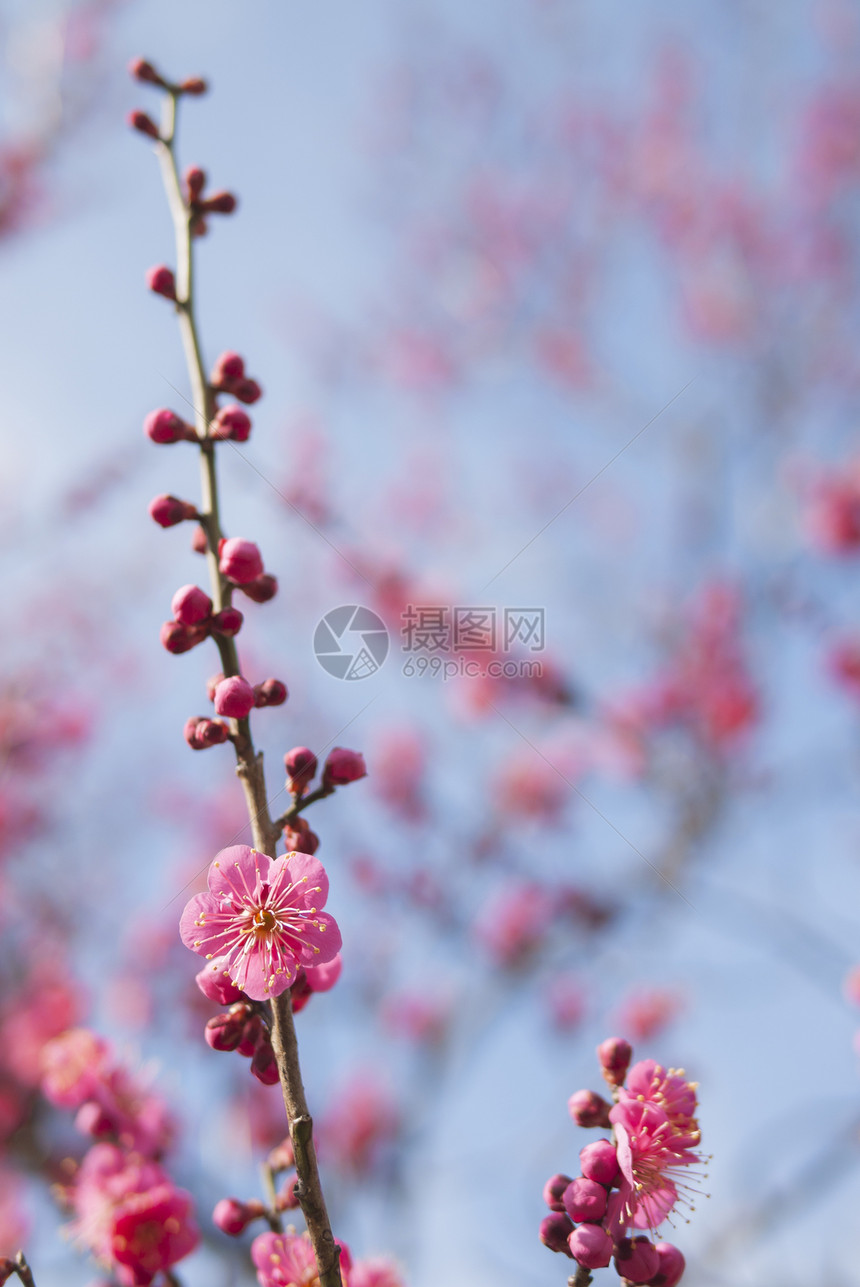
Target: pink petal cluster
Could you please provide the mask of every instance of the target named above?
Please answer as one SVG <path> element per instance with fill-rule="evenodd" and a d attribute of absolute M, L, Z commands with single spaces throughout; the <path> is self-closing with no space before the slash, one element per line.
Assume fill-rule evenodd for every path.
<path fill-rule="evenodd" d="M 294 852 L 274 860 L 246 846 L 235 846 L 222 851 L 208 871 L 208 893 L 198 894 L 188 902 L 180 920 L 180 934 L 186 946 L 210 960 L 221 958 L 212 971 L 226 971 L 232 982 L 254 1000 L 263 1000 L 279 994 L 294 983 L 300 967 L 315 966 L 332 960 L 341 948 L 341 935 L 333 916 L 320 910 L 325 905 L 329 882 L 321 863 L 311 855 Z"/>
<path fill-rule="evenodd" d="M 587 1145 L 580 1151 L 581 1175 L 573 1179 L 561 1173 L 550 1178 L 544 1189 L 544 1199 L 551 1212 L 541 1223 L 540 1238 L 550 1250 L 566 1254 L 587 1270 L 607 1267 L 614 1258 L 616 1270 L 626 1282 L 674 1287 L 684 1272 L 684 1257 L 671 1243 L 653 1244 L 646 1235 L 631 1236 L 629 1230 L 655 1230 L 676 1206 L 689 1166 L 699 1162 L 696 1085 L 687 1081 L 682 1070 L 666 1069 L 652 1060 L 641 1061 L 628 1070 L 632 1049 L 626 1040 L 612 1037 L 597 1048 L 598 1057 L 607 1083 L 616 1088 L 617 1102 L 611 1107 L 592 1091 L 580 1091 L 570 1099 L 572 1116 L 583 1125 L 613 1126 L 614 1140 L 602 1139 Z"/>
<path fill-rule="evenodd" d="M 85 1134 L 98 1139 L 110 1139 L 145 1157 L 159 1157 L 167 1150 L 175 1135 L 175 1125 L 163 1101 L 135 1078 L 116 1058 L 109 1045 L 87 1029 L 78 1028 L 69 1030 L 47 1043 L 41 1052 L 42 1090 L 49 1101 L 63 1108 L 77 1109 L 76 1126 Z"/>
<path fill-rule="evenodd" d="M 255 1238 L 250 1250 L 260 1287 L 319 1287 L 319 1276 L 308 1233 L 264 1233 Z M 341 1250 L 340 1261 L 341 1276 L 344 1287 L 405 1287 L 404 1280 L 398 1269 L 388 1259 L 376 1258 L 353 1262 L 348 1247 L 338 1242 Z"/>
<path fill-rule="evenodd" d="M 194 1222 L 192 1199 L 188 1193 L 176 1187 L 159 1163 L 124 1152 L 112 1144 L 102 1143 L 93 1146 L 84 1159 L 67 1194 L 74 1216 L 72 1232 L 117 1279 L 122 1287 L 148 1287 L 158 1274 L 174 1265 L 194 1250 L 199 1241 L 199 1233 Z"/>

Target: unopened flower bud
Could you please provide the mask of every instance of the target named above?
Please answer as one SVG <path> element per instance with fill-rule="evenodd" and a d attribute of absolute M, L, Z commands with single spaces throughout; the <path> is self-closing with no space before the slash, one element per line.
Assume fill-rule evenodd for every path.
<path fill-rule="evenodd" d="M 244 404 L 249 405 L 256 403 L 262 396 L 262 389 L 258 382 L 252 379 L 243 379 L 232 385 L 230 390 L 237 399 Z"/>
<path fill-rule="evenodd" d="M 322 779 L 324 786 L 328 787 L 344 785 L 360 779 L 367 775 L 366 765 L 362 754 L 342 747 L 334 747 L 328 755 L 324 765 Z"/>
<path fill-rule="evenodd" d="M 186 626 L 197 625 L 207 620 L 212 614 L 212 600 L 203 590 L 196 586 L 188 584 L 176 591 L 171 602 L 171 607 L 175 620 Z"/>
<path fill-rule="evenodd" d="M 574 1227 L 571 1221 L 564 1213 L 554 1212 L 541 1221 L 539 1234 L 541 1242 L 551 1250 L 571 1257 L 572 1253 L 569 1248 L 568 1239 Z"/>
<path fill-rule="evenodd" d="M 297 1209 L 301 1203 L 298 1194 L 298 1177 L 294 1174 L 286 1179 L 276 1198 L 275 1209 L 280 1212 Z"/>
<path fill-rule="evenodd" d="M 212 1220 L 216 1227 L 224 1233 L 234 1237 L 240 1236 L 253 1221 L 265 1215 L 265 1209 L 262 1203 L 257 1200 L 246 1202 L 233 1198 L 225 1198 L 217 1203 L 212 1214 Z"/>
<path fill-rule="evenodd" d="M 605 1216 L 607 1201 L 607 1191 L 603 1186 L 590 1179 L 579 1177 L 571 1181 L 563 1195 L 563 1206 L 570 1218 L 576 1223 L 583 1221 L 598 1222 Z"/>
<path fill-rule="evenodd" d="M 227 191 L 220 191 L 203 201 L 200 208 L 207 213 L 215 213 L 228 215 L 234 212 L 238 204 L 236 196 L 232 193 Z"/>
<path fill-rule="evenodd" d="M 206 531 L 202 525 L 198 525 L 194 530 L 192 534 L 191 547 L 194 552 L 205 555 L 208 551 L 208 539 Z"/>
<path fill-rule="evenodd" d="M 289 1169 L 294 1166 L 295 1159 L 291 1140 L 287 1135 L 280 1144 L 270 1151 L 266 1164 L 274 1173 Z"/>
<path fill-rule="evenodd" d="M 225 383 L 230 383 L 244 378 L 245 370 L 244 360 L 239 354 L 232 351 L 225 351 L 218 358 L 212 370 L 210 381 L 213 387 L 217 387 Z"/>
<path fill-rule="evenodd" d="M 208 231 L 208 225 L 206 220 L 200 213 L 193 215 L 189 223 L 189 229 L 190 235 L 194 238 L 198 238 L 204 236 Z"/>
<path fill-rule="evenodd" d="M 241 585 L 240 588 L 245 595 L 256 603 L 264 603 L 269 601 L 277 594 L 278 583 L 275 577 L 268 573 L 264 573 L 251 581 Z"/>
<path fill-rule="evenodd" d="M 212 618 L 211 625 L 212 631 L 232 638 L 238 633 L 242 626 L 244 618 L 242 612 L 231 605 L 223 609 Z"/>
<path fill-rule="evenodd" d="M 229 439 L 238 442 L 244 442 L 249 439 L 251 428 L 251 419 L 238 405 L 230 404 L 217 412 L 211 423 L 210 430 L 210 436 L 217 440 L 225 440 Z"/>
<path fill-rule="evenodd" d="M 220 1051 L 232 1051 L 238 1049 L 243 1040 L 246 1027 L 248 1026 L 248 1009 L 246 1005 L 236 1004 L 229 1012 L 218 1015 L 208 1020 L 204 1032 L 206 1042 L 213 1049 Z"/>
<path fill-rule="evenodd" d="M 141 83 L 148 83 L 158 85 L 163 85 L 164 81 L 151 62 L 141 57 L 131 59 L 128 65 L 128 70 L 131 77 Z"/>
<path fill-rule="evenodd" d="M 191 717 L 186 722 L 184 729 L 185 740 L 192 749 L 199 750 L 226 742 L 229 737 L 229 729 L 221 720 L 213 720 L 207 717 Z"/>
<path fill-rule="evenodd" d="M 270 678 L 254 686 L 255 700 L 255 706 L 258 708 L 281 705 L 287 700 L 288 692 L 286 685 L 282 681 Z"/>
<path fill-rule="evenodd" d="M 319 838 L 311 829 L 306 820 L 300 816 L 284 827 L 283 838 L 288 852 L 295 851 L 312 855 L 316 853 L 320 843 Z"/>
<path fill-rule="evenodd" d="M 162 625 L 160 633 L 160 640 L 165 649 L 174 654 L 180 654 L 190 650 L 206 638 L 208 631 L 204 625 L 187 626 L 177 621 L 168 621 Z"/>
<path fill-rule="evenodd" d="M 265 1031 L 257 1043 L 251 1062 L 251 1072 L 263 1085 L 275 1085 L 279 1079 L 278 1069 L 272 1045 L 268 1035 Z"/>
<path fill-rule="evenodd" d="M 149 504 L 149 515 L 163 528 L 171 527 L 185 520 L 197 518 L 198 514 L 195 506 L 191 503 L 167 494 L 162 494 L 154 498 Z"/>
<path fill-rule="evenodd" d="M 600 1224 L 582 1223 L 570 1235 L 568 1241 L 569 1250 L 574 1259 L 586 1269 L 595 1269 L 609 1266 L 612 1255 L 613 1245 L 611 1237 Z"/>
<path fill-rule="evenodd" d="M 219 565 L 221 573 L 230 580 L 241 586 L 251 582 L 263 573 L 263 561 L 258 547 L 253 542 L 239 538 L 229 538 L 219 542 Z"/>
<path fill-rule="evenodd" d="M 208 84 L 203 78 L 197 77 L 190 77 L 181 82 L 177 87 L 179 92 L 196 96 L 205 94 L 208 90 Z"/>
<path fill-rule="evenodd" d="M 639 1284 L 649 1283 L 659 1271 L 660 1259 L 655 1247 L 646 1236 L 639 1236 L 633 1239 L 624 1238 L 616 1246 L 614 1261 L 618 1274 L 630 1283 Z"/>
<path fill-rule="evenodd" d="M 543 1189 L 543 1199 L 551 1211 L 559 1212 L 564 1210 L 563 1195 L 568 1185 L 572 1182 L 572 1178 L 561 1173 L 559 1173 L 549 1178 Z"/>
<path fill-rule="evenodd" d="M 662 1242 L 655 1245 L 655 1250 L 659 1259 L 659 1266 L 655 1277 L 649 1281 L 654 1287 L 675 1287 L 683 1275 L 685 1268 L 685 1259 L 681 1251 L 672 1244 Z"/>
<path fill-rule="evenodd" d="M 255 705 L 255 695 L 254 690 L 248 682 L 241 676 L 231 676 L 221 681 L 215 689 L 214 698 L 215 711 L 219 714 L 230 718 L 241 719 L 246 718 Z"/>
<path fill-rule="evenodd" d="M 136 110 L 129 113 L 127 120 L 128 124 L 134 129 L 151 138 L 156 139 L 160 137 L 158 128 L 156 124 L 149 115 L 141 110 Z"/>
<path fill-rule="evenodd" d="M 612 1185 L 618 1176 L 620 1171 L 615 1147 L 608 1139 L 602 1139 L 585 1145 L 580 1152 L 580 1160 L 583 1176 L 602 1185 Z"/>
<path fill-rule="evenodd" d="M 203 969 L 195 977 L 195 982 L 202 993 L 209 999 L 221 1005 L 231 1005 L 243 999 L 245 993 L 232 983 L 227 973 L 220 962 L 207 962 Z"/>
<path fill-rule="evenodd" d="M 193 435 L 193 429 L 169 408 L 159 408 L 149 413 L 144 420 L 144 432 L 152 441 L 158 444 L 171 444 L 187 438 L 190 431 Z"/>
<path fill-rule="evenodd" d="M 174 273 L 170 268 L 164 265 L 158 265 L 148 270 L 146 276 L 147 284 L 150 290 L 172 301 L 176 302 L 176 287 Z"/>
<path fill-rule="evenodd" d="M 572 1119 L 577 1125 L 587 1128 L 598 1126 L 607 1129 L 611 1126 L 608 1116 L 610 1105 L 600 1096 L 589 1090 L 580 1090 L 572 1095 L 568 1101 L 568 1110 Z"/>
<path fill-rule="evenodd" d="M 625 1039 L 618 1037 L 614 1037 L 606 1040 L 597 1047 L 597 1053 L 604 1077 L 610 1086 L 622 1085 L 626 1076 L 633 1053 L 631 1044 Z"/>
<path fill-rule="evenodd" d="M 193 202 L 198 200 L 205 186 L 206 180 L 206 174 L 204 170 L 197 166 L 189 167 L 186 171 L 184 177 L 189 200 Z"/>
<path fill-rule="evenodd" d="M 285 769 L 288 779 L 288 789 L 294 796 L 301 796 L 310 784 L 317 772 L 318 762 L 316 755 L 309 748 L 300 746 L 294 748 L 284 756 Z"/>
<path fill-rule="evenodd" d="M 245 1024 L 240 1041 L 236 1048 L 237 1052 L 242 1056 L 251 1059 L 254 1054 L 263 1032 L 263 1025 L 259 1015 L 253 1015 Z"/>

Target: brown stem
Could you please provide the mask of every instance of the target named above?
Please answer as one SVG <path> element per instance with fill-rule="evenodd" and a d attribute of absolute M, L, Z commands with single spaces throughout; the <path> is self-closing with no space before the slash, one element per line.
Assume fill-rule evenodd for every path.
<path fill-rule="evenodd" d="M 15 1271 L 22 1284 L 26 1287 L 35 1287 L 32 1271 L 22 1251 L 19 1251 L 14 1259 Z"/>
<path fill-rule="evenodd" d="M 207 557 L 213 602 L 217 611 L 230 603 L 231 588 L 220 574 L 217 545 L 222 537 L 214 441 L 209 437 L 209 426 L 215 411 L 215 395 L 206 377 L 194 308 L 194 262 L 189 210 L 178 174 L 175 152 L 177 94 L 166 92 L 158 154 L 175 233 L 177 312 L 188 369 L 201 459 L 201 522 L 207 534 Z M 273 1000 L 272 1040 L 280 1075 L 298 1176 L 298 1193 L 320 1274 L 320 1287 L 343 1287 L 339 1267 L 339 1249 L 332 1235 L 320 1182 L 300 1068 L 289 990 Z M 282 828 L 271 822 L 261 753 L 255 751 L 248 718 L 231 722 L 238 776 L 244 791 L 255 849 L 272 857 Z M 215 635 L 225 677 L 241 673 L 234 639 Z"/>
<path fill-rule="evenodd" d="M 568 1280 L 568 1287 L 589 1287 L 593 1280 L 590 1271 L 581 1265 L 578 1265 L 575 1274 L 570 1276 Z"/>
<path fill-rule="evenodd" d="M 307 795 L 295 800 L 291 807 L 276 819 L 272 825 L 277 828 L 279 836 L 285 827 L 303 812 L 309 806 L 333 794 L 335 790 L 335 786 L 321 786 Z"/>
<path fill-rule="evenodd" d="M 341 1281 L 339 1266 L 340 1249 L 334 1240 L 321 1187 L 313 1138 L 313 1125 L 306 1100 L 299 1063 L 297 1043 L 289 989 L 273 999 L 271 1039 L 279 1072 L 298 1178 L 297 1191 L 316 1255 L 321 1287 L 340 1287 Z"/>

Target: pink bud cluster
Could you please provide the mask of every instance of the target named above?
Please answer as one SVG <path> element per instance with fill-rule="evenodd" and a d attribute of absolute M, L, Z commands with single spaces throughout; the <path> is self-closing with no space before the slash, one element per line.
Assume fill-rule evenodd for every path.
<path fill-rule="evenodd" d="M 212 214 L 230 215 L 236 210 L 238 203 L 234 194 L 227 191 L 219 191 L 207 197 L 203 195 L 207 180 L 206 173 L 199 167 L 194 166 L 187 170 L 184 177 L 188 208 L 190 215 L 189 227 L 192 237 L 204 236 L 208 228 L 206 216 Z"/>
<path fill-rule="evenodd" d="M 596 1049 L 605 1081 L 612 1090 L 613 1105 L 591 1090 L 577 1091 L 568 1102 L 571 1116 L 579 1127 L 612 1129 L 613 1139 L 603 1138 L 584 1146 L 579 1153 L 581 1174 L 575 1178 L 560 1173 L 549 1178 L 542 1193 L 551 1213 L 541 1222 L 540 1237 L 547 1247 L 572 1259 L 588 1271 L 613 1264 L 624 1282 L 659 1287 L 676 1287 L 686 1266 L 682 1253 L 670 1243 L 654 1241 L 634 1230 L 655 1230 L 680 1201 L 681 1177 L 692 1164 L 699 1161 L 696 1087 L 678 1070 L 667 1070 L 649 1059 L 630 1066 L 633 1048 L 623 1038 L 609 1038 Z"/>
<path fill-rule="evenodd" d="M 251 1254 L 260 1287 L 319 1287 L 319 1274 L 308 1233 L 297 1234 L 292 1230 L 286 1233 L 264 1233 L 257 1236 L 251 1246 Z M 340 1251 L 339 1266 L 343 1287 L 406 1287 L 399 1269 L 390 1261 L 378 1258 L 354 1261 L 348 1247 L 336 1239 Z"/>

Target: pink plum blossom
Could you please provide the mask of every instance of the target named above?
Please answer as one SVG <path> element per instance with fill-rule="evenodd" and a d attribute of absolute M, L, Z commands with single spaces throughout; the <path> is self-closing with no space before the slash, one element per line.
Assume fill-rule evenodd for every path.
<path fill-rule="evenodd" d="M 657 1103 L 638 1100 L 621 1101 L 610 1110 L 609 1117 L 615 1129 L 618 1161 L 622 1176 L 620 1190 L 610 1198 L 609 1224 L 616 1235 L 629 1227 L 656 1229 L 674 1207 L 679 1199 L 677 1182 L 683 1169 L 700 1160 L 698 1154 L 690 1150 L 699 1143 L 700 1135 L 694 1119 L 690 1121 L 690 1130 L 677 1130 Z"/>
<path fill-rule="evenodd" d="M 263 1233 L 256 1237 L 251 1246 L 251 1257 L 256 1269 L 260 1287 L 319 1287 L 319 1276 L 312 1246 L 308 1234 L 282 1233 Z M 350 1258 L 348 1250 L 341 1245 L 341 1270 L 347 1267 Z"/>
<path fill-rule="evenodd" d="M 294 852 L 274 860 L 246 846 L 234 846 L 223 851 L 210 867 L 208 878 L 209 892 L 194 896 L 185 908 L 180 923 L 180 934 L 186 946 L 213 961 L 215 972 L 229 971 L 231 982 L 257 1001 L 280 994 L 293 983 L 301 966 L 314 966 L 331 960 L 341 948 L 341 935 L 333 916 L 321 911 L 328 895 L 328 879 L 320 861 L 309 855 Z"/>
<path fill-rule="evenodd" d="M 349 1273 L 349 1287 L 405 1287 L 405 1281 L 399 1269 L 390 1261 L 384 1258 L 373 1258 L 356 1261 Z"/>

